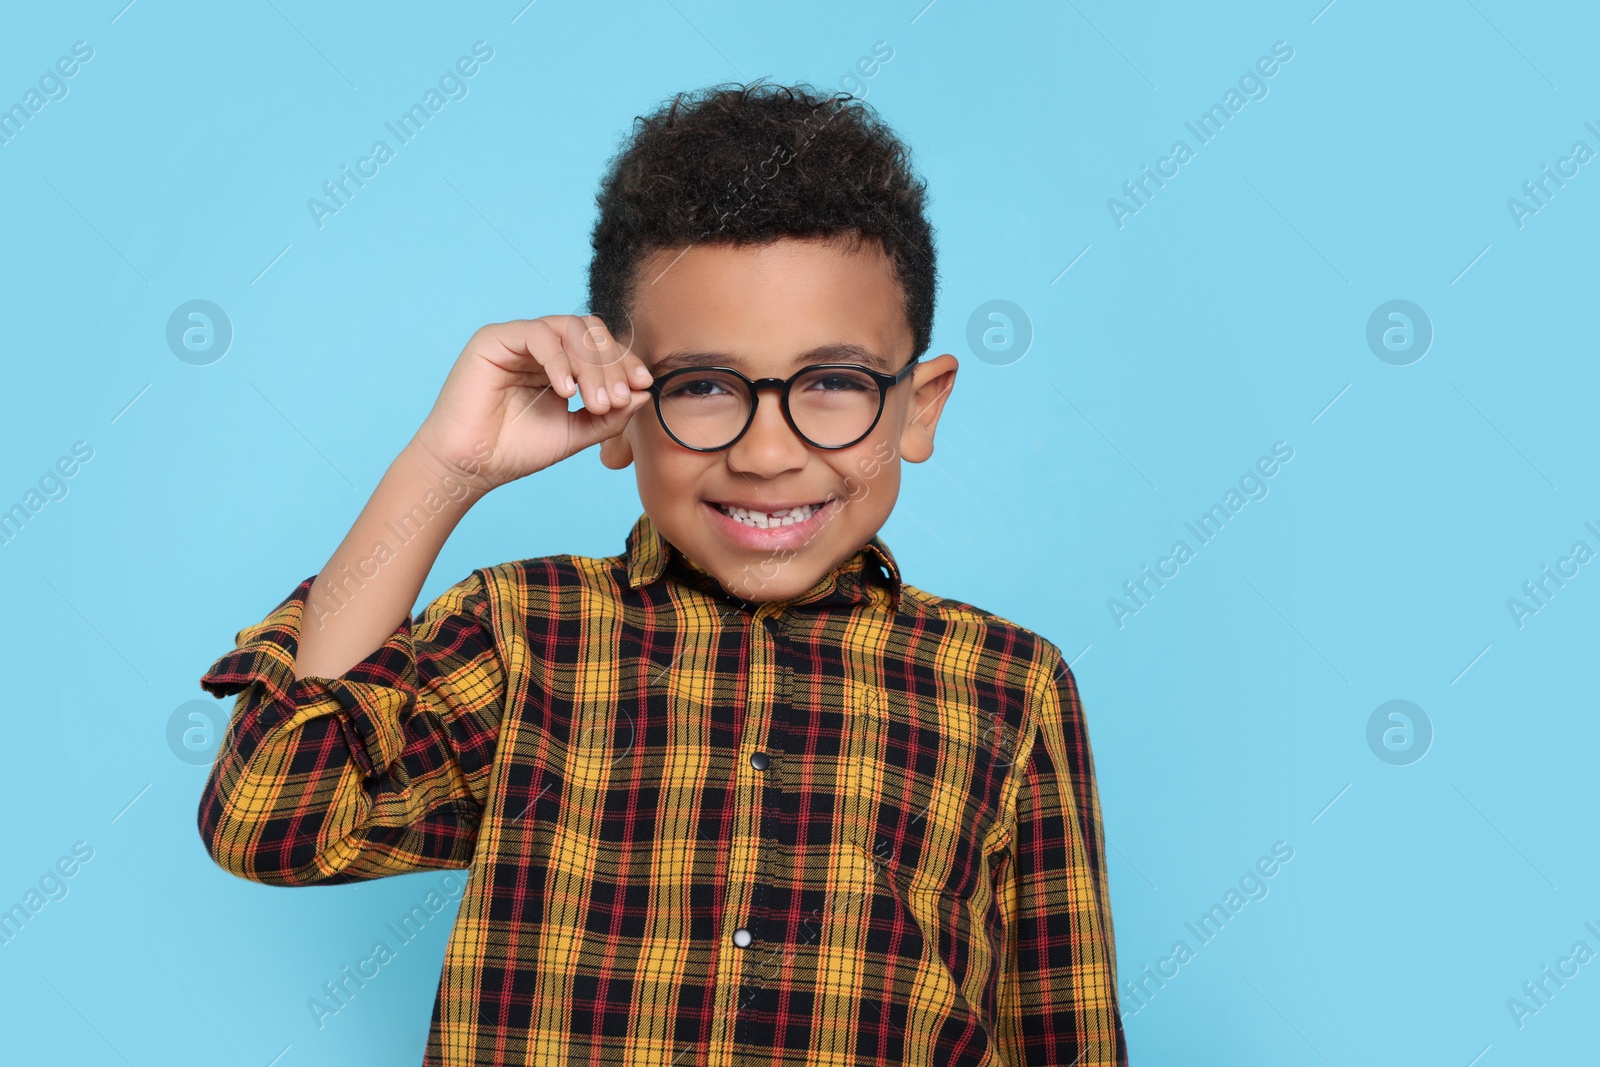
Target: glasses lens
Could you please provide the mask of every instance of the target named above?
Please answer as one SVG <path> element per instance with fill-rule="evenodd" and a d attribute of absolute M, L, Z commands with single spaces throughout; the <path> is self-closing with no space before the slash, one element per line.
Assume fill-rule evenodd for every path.
<path fill-rule="evenodd" d="M 732 441 L 744 425 L 750 409 L 750 400 L 747 385 L 736 377 L 713 369 L 683 375 L 672 380 L 662 392 L 660 399 L 660 412 L 667 429 L 686 446 L 699 449 L 718 449 Z"/>
<path fill-rule="evenodd" d="M 789 396 L 790 412 L 796 426 L 804 436 L 819 446 L 837 447 L 853 443 L 867 432 L 878 414 L 880 399 L 879 387 L 874 379 L 861 371 L 839 368 L 822 368 L 803 373 L 794 383 Z"/>

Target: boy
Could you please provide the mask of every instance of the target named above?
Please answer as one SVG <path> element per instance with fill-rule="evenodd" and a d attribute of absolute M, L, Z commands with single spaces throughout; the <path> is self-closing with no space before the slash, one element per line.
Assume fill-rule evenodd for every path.
<path fill-rule="evenodd" d="M 898 496 L 900 460 L 925 461 L 958 365 L 949 353 L 927 361 L 935 281 L 932 234 L 905 147 L 858 100 L 760 84 L 682 96 L 640 123 L 602 182 L 590 277 L 590 314 L 486 325 L 468 343 L 419 431 L 393 464 L 332 559 L 214 665 L 201 683 L 214 695 L 242 694 L 200 803 L 199 829 L 213 859 L 238 876 L 276 885 L 335 884 L 421 870 L 470 869 L 435 1002 L 425 1064 L 1125 1064 L 1102 836 L 1090 749 L 1073 677 L 1056 646 L 1003 618 L 905 584 L 879 531 Z M 539 557 L 477 570 L 413 618 L 408 614 L 449 531 L 484 493 L 597 444 L 606 467 L 635 466 L 643 511 L 616 557 Z"/>

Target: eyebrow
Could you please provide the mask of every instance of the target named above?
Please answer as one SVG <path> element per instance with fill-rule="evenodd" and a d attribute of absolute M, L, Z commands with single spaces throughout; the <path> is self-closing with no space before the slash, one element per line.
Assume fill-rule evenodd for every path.
<path fill-rule="evenodd" d="M 800 355 L 796 360 L 797 366 L 825 363 L 853 363 L 868 366 L 887 373 L 893 372 L 888 359 L 874 351 L 863 346 L 851 343 L 836 343 L 819 346 Z M 744 360 L 738 356 L 722 352 L 676 351 L 667 354 L 650 366 L 651 375 L 658 376 L 684 367 L 723 366 L 745 371 Z"/>

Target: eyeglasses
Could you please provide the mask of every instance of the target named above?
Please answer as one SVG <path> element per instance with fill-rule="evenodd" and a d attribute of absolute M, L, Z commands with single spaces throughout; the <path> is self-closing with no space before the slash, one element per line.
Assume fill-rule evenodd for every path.
<path fill-rule="evenodd" d="M 803 441 L 816 448 L 835 450 L 850 447 L 868 436 L 880 418 L 888 390 L 904 379 L 921 360 L 915 359 L 896 374 L 889 375 L 855 364 L 815 364 L 786 379 L 771 377 L 752 380 L 732 367 L 688 367 L 666 373 L 649 386 L 662 427 L 679 444 L 694 451 L 713 452 L 731 448 L 752 425 L 759 390 L 780 389 L 780 408 L 788 424 Z"/>

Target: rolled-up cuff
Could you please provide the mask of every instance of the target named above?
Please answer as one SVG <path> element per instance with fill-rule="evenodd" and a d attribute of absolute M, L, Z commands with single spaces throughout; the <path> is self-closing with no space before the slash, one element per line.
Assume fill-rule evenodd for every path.
<path fill-rule="evenodd" d="M 237 633 L 235 649 L 219 658 L 199 681 L 202 688 L 215 697 L 226 697 L 260 684 L 264 698 L 253 705 L 259 731 L 264 734 L 289 724 L 294 726 L 319 715 L 336 715 L 358 769 L 367 778 L 381 773 L 398 759 L 404 746 L 403 716 L 416 699 L 417 675 L 411 617 L 404 619 L 395 632 L 378 648 L 338 678 L 311 676 L 295 679 L 294 668 L 307 597 L 315 577 L 306 579 L 260 623 Z"/>

